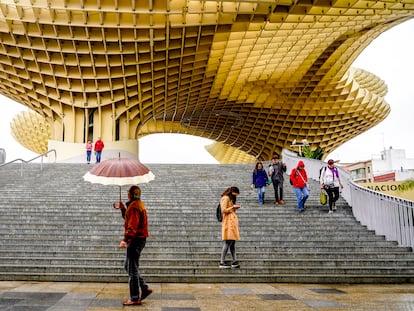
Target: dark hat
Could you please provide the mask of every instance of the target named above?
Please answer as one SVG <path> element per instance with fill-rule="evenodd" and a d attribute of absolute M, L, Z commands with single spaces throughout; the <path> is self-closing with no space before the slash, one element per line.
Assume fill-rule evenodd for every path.
<path fill-rule="evenodd" d="M 273 157 L 273 159 L 279 159 L 279 155 L 278 154 L 274 154 Z"/>
<path fill-rule="evenodd" d="M 329 161 L 328 159 L 328 164 L 330 165 L 334 164 L 334 160 L 330 159 Z"/>

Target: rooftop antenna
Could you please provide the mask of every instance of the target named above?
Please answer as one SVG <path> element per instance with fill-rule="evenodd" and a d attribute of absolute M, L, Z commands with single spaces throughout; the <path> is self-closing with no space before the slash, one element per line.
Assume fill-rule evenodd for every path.
<path fill-rule="evenodd" d="M 386 150 L 385 147 L 385 135 L 384 132 L 380 133 L 380 135 L 382 135 L 383 150 L 385 151 Z"/>

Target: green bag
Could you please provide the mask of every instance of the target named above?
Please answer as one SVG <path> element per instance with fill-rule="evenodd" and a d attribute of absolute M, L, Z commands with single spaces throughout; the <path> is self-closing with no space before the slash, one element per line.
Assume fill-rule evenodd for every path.
<path fill-rule="evenodd" d="M 322 190 L 320 193 L 320 202 L 322 205 L 326 205 L 327 203 L 327 194 Z"/>

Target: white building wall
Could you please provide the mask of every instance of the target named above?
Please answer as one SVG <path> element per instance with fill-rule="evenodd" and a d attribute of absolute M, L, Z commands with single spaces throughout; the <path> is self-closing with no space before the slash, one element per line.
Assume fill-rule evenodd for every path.
<path fill-rule="evenodd" d="M 396 171 L 402 172 L 410 170 L 414 170 L 414 159 L 407 159 L 405 154 L 405 150 L 401 149 L 395 149 L 391 148 L 381 152 L 381 156 L 372 159 L 372 164 L 374 175 L 379 175 L 383 173 L 392 172 L 398 172 Z"/>
<path fill-rule="evenodd" d="M 402 181 L 410 179 L 414 179 L 414 170 L 407 170 L 402 172 L 400 171 L 396 171 L 395 178 L 396 181 Z"/>

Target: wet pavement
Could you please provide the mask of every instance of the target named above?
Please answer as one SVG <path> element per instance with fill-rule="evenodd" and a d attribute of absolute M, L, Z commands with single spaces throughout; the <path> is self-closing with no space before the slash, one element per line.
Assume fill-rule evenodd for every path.
<path fill-rule="evenodd" d="M 81 311 L 148 310 L 171 311 L 223 311 L 232 310 L 236 311 L 255 310 L 293 310 L 297 311 L 314 310 L 373 310 L 377 311 L 384 310 L 394 311 L 403 310 L 414 310 L 414 284 L 360 284 L 356 285 L 340 284 L 295 284 L 287 283 L 269 284 L 247 283 L 243 284 L 229 283 L 200 284 L 178 283 L 153 283 L 149 285 L 154 291 L 140 306 L 122 306 L 122 302 L 128 298 L 128 283 L 47 282 L 19 281 L 0 281 L 0 310 L 5 311 Z"/>

